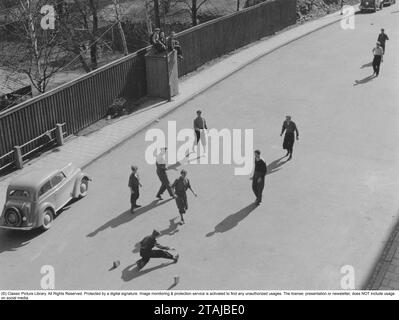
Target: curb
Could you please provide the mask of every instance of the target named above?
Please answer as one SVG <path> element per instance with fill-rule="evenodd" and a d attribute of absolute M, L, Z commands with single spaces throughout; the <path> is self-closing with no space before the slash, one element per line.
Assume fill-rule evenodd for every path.
<path fill-rule="evenodd" d="M 363 289 L 368 290 L 381 290 L 380 287 L 383 287 L 383 282 L 386 275 L 392 262 L 393 257 L 397 250 L 399 250 L 399 222 L 397 222 L 390 234 L 388 239 L 381 254 L 373 267 L 369 276 L 366 280 Z"/>
<path fill-rule="evenodd" d="M 152 125 L 156 122 L 156 120 L 164 118 L 168 115 L 173 112 L 180 107 L 193 99 L 197 96 L 201 94 L 244 68 L 260 59 L 269 54 L 283 47 L 308 35 L 336 23 L 341 20 L 341 16 L 338 16 L 337 18 L 313 29 L 290 40 L 280 44 L 266 51 L 247 61 L 241 65 L 233 69 L 225 75 L 218 79 L 210 83 L 187 97 L 170 109 L 161 114 L 160 116 L 153 120 L 147 122 L 140 126 L 135 130 L 124 137 L 109 149 L 103 152 L 91 159 L 84 162 L 81 166 L 82 170 L 87 167 L 105 155 L 112 152 L 112 151 L 120 146 L 133 137 Z M 321 20 L 327 16 L 320 18 Z"/>

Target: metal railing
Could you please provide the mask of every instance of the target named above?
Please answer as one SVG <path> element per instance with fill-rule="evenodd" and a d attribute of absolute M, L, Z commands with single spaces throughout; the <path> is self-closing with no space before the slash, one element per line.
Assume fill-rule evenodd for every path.
<path fill-rule="evenodd" d="M 14 160 L 14 151 L 11 151 L 7 153 L 0 157 L 0 163 L 1 167 L 0 168 L 0 172 L 4 170 L 5 169 L 9 168 L 13 166 L 15 161 Z"/>
<path fill-rule="evenodd" d="M 0 172 L 15 167 L 18 169 L 23 169 L 23 163 L 33 155 L 38 152 L 53 145 L 61 146 L 64 142 L 64 137 L 66 137 L 68 133 L 64 130 L 66 123 L 61 124 L 57 124 L 53 129 L 48 130 L 42 134 L 31 140 L 19 146 L 14 146 L 14 150 L 9 152 L 4 155 L 0 157 Z"/>
<path fill-rule="evenodd" d="M 104 117 L 108 108 L 117 97 L 124 97 L 134 102 L 147 95 L 147 81 L 145 55 L 152 47 L 147 47 L 106 65 L 83 76 L 59 87 L 4 111 L 0 112 L 0 166 L 4 166 L 1 161 L 13 157 L 10 150 L 17 146 L 23 146 L 36 139 L 56 123 L 66 123 L 67 133 L 74 134 Z M 207 62 L 284 28 L 296 22 L 296 0 L 272 0 L 224 17 L 216 19 L 181 32 L 178 36 L 184 51 L 184 60 L 179 61 L 179 76 L 183 76 Z"/>

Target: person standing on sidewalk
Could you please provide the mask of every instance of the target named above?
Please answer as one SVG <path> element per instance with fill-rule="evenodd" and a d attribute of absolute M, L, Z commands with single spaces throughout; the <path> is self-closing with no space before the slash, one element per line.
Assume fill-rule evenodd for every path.
<path fill-rule="evenodd" d="M 131 194 L 130 198 L 131 206 L 131 213 L 135 213 L 134 212 L 135 209 L 141 207 L 141 206 L 136 203 L 139 197 L 139 188 L 142 187 L 138 173 L 138 167 L 136 166 L 131 166 L 131 171 L 132 171 L 130 175 L 128 185 L 130 189 Z"/>
<path fill-rule="evenodd" d="M 201 140 L 201 143 L 204 149 L 204 152 L 206 152 L 207 137 L 206 133 L 207 127 L 206 120 L 201 116 L 203 111 L 199 110 L 197 112 L 197 116 L 194 120 L 194 125 L 195 139 L 193 147 L 193 153 L 194 151 L 195 144 L 197 147 L 197 153 L 199 153 L 200 149 L 199 143 Z"/>
<path fill-rule="evenodd" d="M 188 209 L 188 204 L 186 191 L 190 188 L 190 190 L 196 198 L 198 196 L 197 195 L 193 190 L 187 177 L 187 171 L 183 169 L 182 171 L 181 169 L 181 176 L 177 179 L 176 179 L 172 185 L 173 190 L 174 189 L 176 196 L 176 202 L 180 215 L 181 219 L 181 223 L 179 224 L 183 224 L 185 223 L 183 215 L 185 214 Z"/>
<path fill-rule="evenodd" d="M 171 197 L 175 197 L 172 190 L 166 171 L 167 171 L 167 167 L 166 154 L 167 149 L 165 146 L 158 155 L 156 159 L 156 171 L 159 178 L 161 182 L 161 186 L 156 196 L 159 200 L 163 200 L 162 195 L 166 189 Z"/>
<path fill-rule="evenodd" d="M 297 141 L 299 138 L 299 133 L 296 124 L 292 121 L 291 120 L 291 116 L 286 116 L 286 120 L 284 122 L 282 126 L 282 130 L 280 136 L 281 136 L 285 133 L 283 144 L 283 149 L 287 150 L 287 152 L 286 156 L 290 156 L 289 157 L 287 161 L 292 159 L 294 140 L 295 142 L 295 132 Z"/>
<path fill-rule="evenodd" d="M 373 68 L 373 75 L 378 76 L 380 71 L 380 65 L 383 60 L 383 49 L 380 44 L 380 42 L 378 42 L 377 41 L 376 46 L 372 51 L 374 56 L 372 64 Z"/>
<path fill-rule="evenodd" d="M 160 231 L 154 230 L 151 235 L 144 238 L 140 243 L 140 253 L 141 259 L 137 263 L 137 267 L 139 271 L 148 263 L 151 258 L 163 258 L 172 260 L 176 263 L 179 258 L 178 254 L 174 256 L 165 250 L 175 250 L 158 244 L 156 239 L 160 236 Z M 153 250 L 154 246 L 161 250 Z"/>
<path fill-rule="evenodd" d="M 255 150 L 254 155 L 255 159 L 254 172 L 252 178 L 252 189 L 256 197 L 255 203 L 258 205 L 262 202 L 262 196 L 265 183 L 265 177 L 267 173 L 267 166 L 264 160 L 261 156 L 261 152 L 259 150 Z"/>
<path fill-rule="evenodd" d="M 389 38 L 385 33 L 384 29 L 381 29 L 381 32 L 378 37 L 377 41 L 380 43 L 383 50 L 383 54 L 385 54 L 385 49 L 386 41 L 390 39 Z"/>

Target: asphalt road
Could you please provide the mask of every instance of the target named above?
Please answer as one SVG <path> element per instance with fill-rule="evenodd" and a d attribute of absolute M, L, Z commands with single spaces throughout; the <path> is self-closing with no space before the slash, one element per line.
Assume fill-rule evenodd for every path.
<path fill-rule="evenodd" d="M 173 283 L 173 277 L 180 276 L 176 289 L 339 289 L 342 277 L 341 268 L 348 265 L 354 267 L 356 288 L 361 288 L 371 272 L 398 217 L 399 167 L 399 113 L 398 109 L 399 59 L 399 3 L 376 13 L 355 15 L 356 30 L 344 30 L 335 24 L 292 43 L 268 55 L 225 80 L 183 106 L 158 123 L 157 128 L 165 129 L 168 121 L 177 121 L 178 128 L 190 128 L 196 111 L 200 107 L 211 128 L 254 129 L 254 147 L 261 149 L 269 167 L 263 204 L 256 208 L 252 205 L 254 199 L 248 176 L 234 176 L 234 165 L 185 165 L 198 198 L 189 195 L 189 209 L 184 226 L 177 226 L 178 213 L 174 201 L 153 202 L 159 185 L 154 167 L 146 163 L 144 153 L 149 144 L 141 133 L 88 167 L 87 171 L 94 179 L 88 197 L 70 205 L 59 215 L 50 231 L 43 233 L 34 231 L 28 233 L 0 231 L 0 289 L 40 289 L 42 265 L 54 266 L 56 289 L 168 289 Z M 150 233 L 154 227 L 162 232 L 159 242 L 176 248 L 180 255 L 178 264 L 154 258 L 140 273 L 133 267 L 138 257 L 137 242 Z M 285 114 L 291 114 L 300 131 L 300 139 L 295 145 L 293 161 L 285 163 L 278 160 L 285 154 L 279 134 Z M 139 165 L 143 186 L 139 202 L 145 206 L 134 215 L 129 213 L 129 193 L 127 182 L 131 164 Z M 390 37 L 379 77 L 371 79 L 371 51 L 382 26 Z M 168 172 L 171 180 L 178 175 L 178 169 Z M 121 263 L 117 269 L 109 270 L 116 259 Z"/>

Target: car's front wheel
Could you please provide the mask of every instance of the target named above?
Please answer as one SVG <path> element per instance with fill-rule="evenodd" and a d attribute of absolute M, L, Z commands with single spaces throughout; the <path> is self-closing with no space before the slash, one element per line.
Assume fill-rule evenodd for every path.
<path fill-rule="evenodd" d="M 85 177 L 81 179 L 79 189 L 79 195 L 81 198 L 87 196 L 88 192 L 89 182 L 89 178 Z"/>
<path fill-rule="evenodd" d="M 48 208 L 44 211 L 43 216 L 43 220 L 42 229 L 46 231 L 47 230 L 51 228 L 52 223 L 54 219 L 54 215 L 52 210 Z"/>

